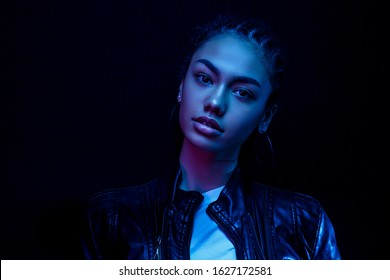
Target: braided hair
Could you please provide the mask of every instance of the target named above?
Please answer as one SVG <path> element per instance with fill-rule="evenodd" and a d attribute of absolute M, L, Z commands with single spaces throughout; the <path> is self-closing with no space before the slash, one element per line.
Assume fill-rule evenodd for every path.
<path fill-rule="evenodd" d="M 192 56 L 201 46 L 211 39 L 220 35 L 227 34 L 233 34 L 250 43 L 256 48 L 268 73 L 270 80 L 272 89 L 272 93 L 270 97 L 269 104 L 276 101 L 280 91 L 281 86 L 284 80 L 284 74 L 285 70 L 283 54 L 277 38 L 271 31 L 270 27 L 265 22 L 252 18 L 243 18 L 235 15 L 223 14 L 224 15 L 219 15 L 208 22 L 197 26 L 194 31 L 193 35 L 190 39 L 187 54 L 184 59 L 180 73 L 180 79 L 184 78 L 188 69 Z"/>

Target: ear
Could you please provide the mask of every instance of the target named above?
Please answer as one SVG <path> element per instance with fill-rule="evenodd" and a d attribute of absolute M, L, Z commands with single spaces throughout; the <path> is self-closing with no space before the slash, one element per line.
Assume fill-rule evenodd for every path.
<path fill-rule="evenodd" d="M 271 121 L 277 110 L 277 104 L 273 104 L 267 108 L 261 118 L 258 128 L 258 132 L 261 134 L 265 133 L 267 130 Z"/>

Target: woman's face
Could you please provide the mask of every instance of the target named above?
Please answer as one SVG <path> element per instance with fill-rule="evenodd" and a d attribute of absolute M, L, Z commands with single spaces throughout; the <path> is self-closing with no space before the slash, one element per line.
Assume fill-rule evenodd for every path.
<path fill-rule="evenodd" d="M 206 151 L 221 153 L 227 156 L 237 156 L 241 145 L 250 135 L 256 129 L 265 121 L 265 107 L 271 92 L 271 87 L 268 75 L 254 46 L 234 35 L 223 35 L 210 39 L 194 53 L 187 72 L 181 84 L 182 96 L 179 117 L 181 127 L 186 141 Z"/>

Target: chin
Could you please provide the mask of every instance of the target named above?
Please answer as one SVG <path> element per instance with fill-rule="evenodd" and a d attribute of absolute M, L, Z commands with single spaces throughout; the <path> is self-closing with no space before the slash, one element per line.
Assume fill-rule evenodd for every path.
<path fill-rule="evenodd" d="M 191 144 L 199 149 L 200 149 L 207 152 L 216 152 L 221 151 L 221 144 L 217 139 L 213 138 L 208 138 L 202 135 L 194 135 L 191 137 L 186 138 Z"/>

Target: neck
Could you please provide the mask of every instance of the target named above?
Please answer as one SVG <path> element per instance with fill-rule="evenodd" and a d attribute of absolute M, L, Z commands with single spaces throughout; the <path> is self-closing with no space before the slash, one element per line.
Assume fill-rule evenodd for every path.
<path fill-rule="evenodd" d="M 181 188 L 185 190 L 195 190 L 201 192 L 205 192 L 216 188 L 226 184 L 232 173 L 237 165 L 238 152 L 227 154 L 216 153 L 202 150 L 185 140 L 184 141 L 180 156 L 180 166 L 182 173 L 182 179 L 180 185 Z"/>

